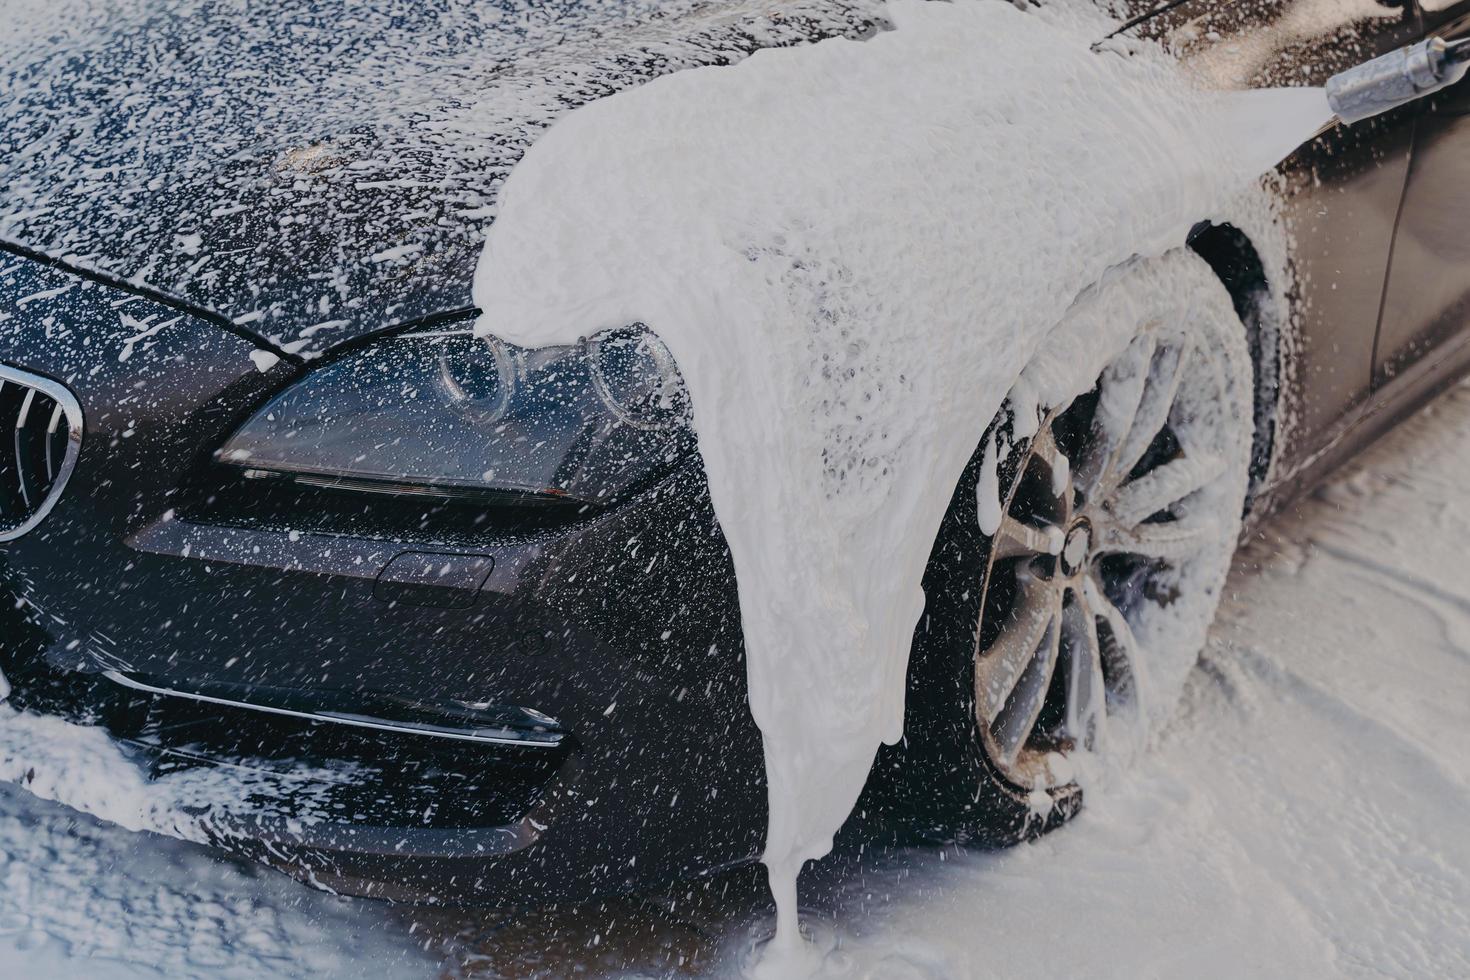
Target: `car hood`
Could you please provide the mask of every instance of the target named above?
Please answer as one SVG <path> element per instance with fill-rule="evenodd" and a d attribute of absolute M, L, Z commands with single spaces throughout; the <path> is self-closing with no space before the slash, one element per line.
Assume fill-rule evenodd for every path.
<path fill-rule="evenodd" d="M 877 0 L 276 0 L 9 0 L 0 48 L 0 245 L 45 256 L 83 272 L 147 288 L 305 356 L 391 326 L 471 309 L 471 277 L 504 177 L 541 130 L 575 106 L 684 67 L 731 63 L 760 48 L 873 31 L 883 17 Z"/>

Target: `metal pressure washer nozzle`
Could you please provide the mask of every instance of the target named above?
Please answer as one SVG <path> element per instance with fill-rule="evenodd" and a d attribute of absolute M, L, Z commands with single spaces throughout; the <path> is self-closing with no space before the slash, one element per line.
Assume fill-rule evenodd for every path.
<path fill-rule="evenodd" d="M 1460 80 L 1470 66 L 1470 38 L 1447 42 L 1437 36 L 1394 51 L 1332 76 L 1326 83 L 1326 94 L 1330 106 L 1342 124 L 1351 124 L 1366 119 L 1442 89 Z"/>

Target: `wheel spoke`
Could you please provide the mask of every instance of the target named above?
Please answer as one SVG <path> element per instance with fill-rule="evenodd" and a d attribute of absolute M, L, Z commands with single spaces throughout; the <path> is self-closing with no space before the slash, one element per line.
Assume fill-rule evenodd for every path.
<path fill-rule="evenodd" d="M 1154 359 L 1136 413 L 1114 461 L 1113 472 L 1118 479 L 1125 479 L 1138 463 L 1167 422 L 1175 400 L 1180 382 L 1193 350 L 1192 345 L 1187 342 L 1183 346 L 1162 348 Z"/>
<path fill-rule="evenodd" d="M 1054 605 L 1046 619 L 1041 643 L 1027 662 L 1023 672 L 991 725 L 991 731 L 1000 749 L 1000 761 L 1007 766 L 1013 764 L 1032 732 L 1044 704 L 1058 656 L 1061 636 L 1061 614 L 1060 595 L 1054 593 Z"/>
<path fill-rule="evenodd" d="M 1118 489 L 1104 505 L 1116 522 L 1125 527 L 1136 526 L 1152 515 L 1164 510 L 1202 488 L 1223 473 L 1227 463 L 1221 455 L 1199 454 L 1180 457 L 1152 470 Z"/>
<path fill-rule="evenodd" d="M 1091 749 L 1095 746 L 1101 727 L 1105 722 L 1105 684 L 1102 668 L 1102 653 L 1095 616 L 1083 590 L 1074 592 L 1075 601 L 1064 609 L 1064 626 L 1068 643 L 1068 690 L 1066 731 L 1083 748 Z"/>
<path fill-rule="evenodd" d="M 1049 422 L 1040 428 L 1031 445 L 1032 458 L 1040 462 L 1047 472 L 1052 493 L 1055 497 L 1062 498 L 1071 483 L 1071 462 L 1061 451 L 1055 441 Z M 1069 515 L 1071 502 L 1067 500 L 1064 505 L 1065 512 L 1064 516 Z"/>
<path fill-rule="evenodd" d="M 1109 642 L 1105 645 L 1099 636 L 1099 649 L 1101 658 L 1108 666 L 1114 678 L 1113 688 L 1116 695 L 1136 708 L 1140 707 L 1145 680 L 1143 676 L 1144 668 L 1139 656 L 1139 646 L 1132 629 L 1122 611 L 1110 600 L 1099 581 L 1089 575 L 1083 582 L 1085 600 L 1094 617 L 1094 622 L 1100 621 L 1107 626 Z"/>
<path fill-rule="evenodd" d="M 993 644 L 977 658 L 975 670 L 977 710 L 986 725 L 993 724 L 1030 665 L 1038 656 L 1060 611 L 1059 597 L 1055 588 L 1043 580 L 1021 576 L 1022 590 L 1005 624 Z"/>
<path fill-rule="evenodd" d="M 1060 552 L 1064 540 L 1060 529 L 1053 526 L 1041 528 L 1031 526 L 1008 514 L 1003 517 L 1001 526 L 995 537 L 992 553 L 995 560 L 1042 555 L 1054 555 Z"/>
<path fill-rule="evenodd" d="M 1109 524 L 1100 531 L 1095 546 L 1097 554 L 1129 554 L 1162 561 L 1175 562 L 1192 557 L 1218 535 L 1219 525 L 1213 518 L 1155 523 L 1142 523 L 1130 528 Z"/>
<path fill-rule="evenodd" d="M 1099 395 L 1093 418 L 1089 445 L 1076 467 L 1076 479 L 1083 492 L 1090 496 L 1112 475 L 1113 460 L 1137 413 L 1147 383 L 1156 345 L 1154 332 L 1150 331 L 1135 339 L 1125 353 L 1105 369 L 1099 381 Z"/>

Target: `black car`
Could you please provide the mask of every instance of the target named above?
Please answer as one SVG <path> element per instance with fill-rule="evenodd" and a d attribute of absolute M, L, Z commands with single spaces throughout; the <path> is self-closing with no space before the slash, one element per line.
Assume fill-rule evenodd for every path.
<path fill-rule="evenodd" d="M 14 708 L 104 727 L 127 757 L 161 783 L 204 769 L 239 774 L 239 793 L 192 813 L 213 842 L 336 890 L 389 897 L 531 901 L 648 886 L 758 859 L 767 813 L 760 736 L 749 714 L 734 571 L 661 344 L 636 323 L 568 347 L 528 350 L 472 336 L 471 278 L 501 180 L 542 128 L 576 105 L 685 67 L 731 63 L 760 48 L 883 31 L 883 7 L 865 0 L 746 2 L 295 0 L 249 8 L 202 0 L 169 0 L 69 19 L 66 4 L 21 6 L 0 54 L 0 430 L 0 663 Z M 1128 699 L 1131 626 L 1157 569 L 1189 547 L 1189 526 L 1116 497 L 1191 453 L 1168 426 L 1175 392 L 1157 366 L 1186 362 L 1174 337 L 1150 338 L 1135 410 L 1156 419 L 1088 470 L 1097 392 L 1056 413 L 1000 465 L 1006 519 L 988 535 L 976 529 L 977 460 L 961 481 L 925 581 L 934 628 L 915 638 L 905 743 L 882 750 L 861 812 L 871 826 L 1004 842 L 1041 831 L 1075 812 L 1081 794 L 1047 762 L 1103 710 Z M 1462 88 L 1317 139 L 1282 165 L 1282 195 L 1294 236 L 1291 323 L 1266 322 L 1279 265 L 1245 229 L 1202 221 L 1163 269 L 1210 308 L 1246 388 L 1216 393 L 1245 406 L 1220 444 L 1244 444 L 1239 481 L 1219 484 L 1216 506 L 1247 506 L 1252 520 L 1278 507 L 1469 366 L 1470 224 L 1461 176 L 1470 152 L 1470 90 Z M 1336 70 L 1425 36 L 1470 34 L 1470 1 L 1282 26 L 1287 0 L 1123 0 L 1124 35 L 1165 40 L 1221 87 L 1318 84 Z M 1044 514 L 1032 484 L 1051 485 L 1071 472 L 1065 503 Z M 1129 381 L 1126 363 L 1099 364 L 1099 389 Z M 516 111 L 486 112 L 473 93 L 487 92 Z M 1036 820 L 1037 789 L 1056 804 Z"/>

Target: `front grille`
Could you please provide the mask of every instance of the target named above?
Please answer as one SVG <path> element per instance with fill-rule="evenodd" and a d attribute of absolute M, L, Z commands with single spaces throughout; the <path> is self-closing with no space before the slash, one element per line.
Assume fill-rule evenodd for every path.
<path fill-rule="evenodd" d="M 54 506 L 75 463 L 82 434 L 82 414 L 76 399 L 62 386 L 48 379 L 0 364 L 0 541 L 14 540 L 34 528 Z"/>

